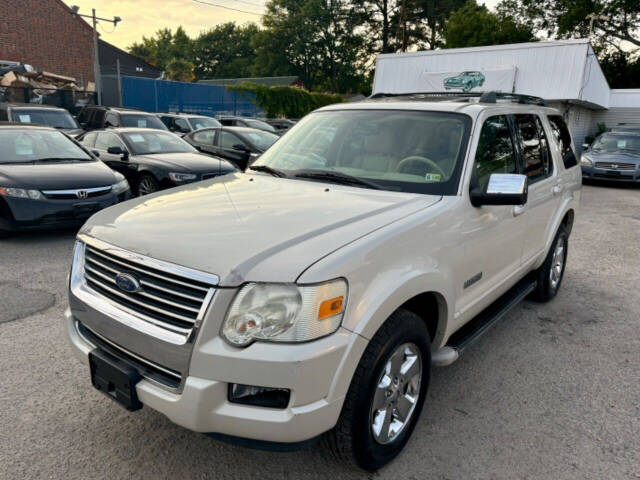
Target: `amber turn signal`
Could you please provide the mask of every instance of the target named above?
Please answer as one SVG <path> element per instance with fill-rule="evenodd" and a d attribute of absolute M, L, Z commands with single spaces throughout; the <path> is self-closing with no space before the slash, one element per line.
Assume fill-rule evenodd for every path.
<path fill-rule="evenodd" d="M 344 300 L 343 296 L 324 301 L 320 305 L 318 315 L 318 319 L 321 320 L 341 313 Z"/>

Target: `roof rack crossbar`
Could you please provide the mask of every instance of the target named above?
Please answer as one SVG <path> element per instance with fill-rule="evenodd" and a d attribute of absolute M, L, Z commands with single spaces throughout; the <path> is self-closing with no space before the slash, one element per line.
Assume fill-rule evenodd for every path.
<path fill-rule="evenodd" d="M 512 93 L 508 93 L 492 91 L 485 92 L 424 92 L 402 93 L 377 93 L 369 97 L 369 99 L 374 99 L 400 97 L 404 97 L 425 98 L 423 97 L 459 98 L 463 99 L 470 98 L 479 98 L 479 103 L 495 103 L 499 100 L 509 100 L 523 104 L 532 104 L 546 107 L 547 103 L 543 98 L 534 96 Z"/>

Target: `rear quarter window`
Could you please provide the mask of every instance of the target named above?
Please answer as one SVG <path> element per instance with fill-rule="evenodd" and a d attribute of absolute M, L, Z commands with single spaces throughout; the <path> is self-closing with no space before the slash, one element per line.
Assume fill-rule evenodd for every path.
<path fill-rule="evenodd" d="M 553 138 L 560 150 L 565 168 L 569 169 L 577 165 L 577 156 L 573 150 L 571 136 L 568 128 L 562 116 L 558 115 L 549 115 L 548 118 L 551 128 Z"/>

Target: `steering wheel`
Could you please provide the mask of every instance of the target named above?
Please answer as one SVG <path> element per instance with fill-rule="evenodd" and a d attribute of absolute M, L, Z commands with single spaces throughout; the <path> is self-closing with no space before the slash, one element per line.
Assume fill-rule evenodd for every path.
<path fill-rule="evenodd" d="M 408 172 L 403 172 L 403 168 L 409 165 L 415 164 L 417 163 L 425 165 L 429 168 L 429 171 L 439 174 L 443 177 L 446 177 L 446 175 L 439 165 L 432 160 L 418 155 L 414 155 L 405 158 L 400 161 L 396 168 L 396 173 L 410 173 Z"/>

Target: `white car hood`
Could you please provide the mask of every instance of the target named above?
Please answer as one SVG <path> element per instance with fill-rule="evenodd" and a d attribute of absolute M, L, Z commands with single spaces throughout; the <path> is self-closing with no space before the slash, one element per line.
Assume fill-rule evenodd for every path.
<path fill-rule="evenodd" d="M 97 213 L 86 223 L 81 232 L 127 250 L 161 260 L 219 275 L 221 286 L 236 286 L 248 281 L 294 282 L 306 268 L 341 247 L 375 230 L 436 203 L 442 197 L 365 189 L 310 181 L 285 179 L 263 175 L 237 173 L 128 201 Z"/>

